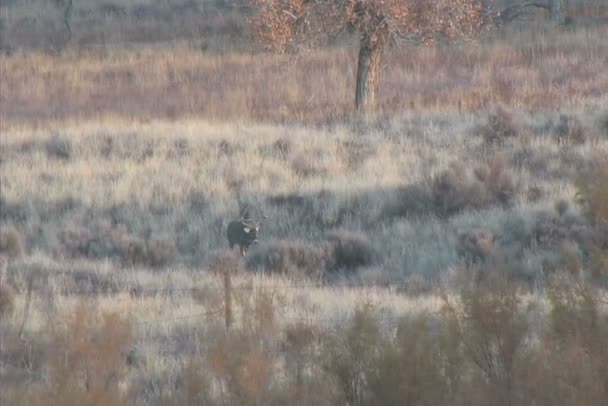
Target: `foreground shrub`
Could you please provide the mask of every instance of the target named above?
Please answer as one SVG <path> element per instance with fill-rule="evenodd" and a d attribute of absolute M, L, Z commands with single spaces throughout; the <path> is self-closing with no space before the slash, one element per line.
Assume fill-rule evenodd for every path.
<path fill-rule="evenodd" d="M 327 238 L 331 244 L 332 264 L 335 270 L 354 270 L 359 267 L 366 266 L 371 264 L 374 256 L 374 251 L 366 235 L 354 232 L 341 230 L 328 233 Z"/>
<path fill-rule="evenodd" d="M 9 287 L 5 285 L 0 282 L 0 319 L 11 315 L 14 309 L 14 295 L 13 291 Z"/>
<path fill-rule="evenodd" d="M 508 168 L 504 159 L 496 158 L 489 165 L 479 167 L 474 170 L 467 170 L 462 164 L 454 164 L 448 169 L 434 178 L 431 184 L 431 193 L 435 210 L 440 215 L 451 215 L 466 209 L 479 209 L 495 205 L 507 205 L 511 203 L 516 195 L 518 188 L 512 174 Z"/>
<path fill-rule="evenodd" d="M 70 140 L 63 137 L 58 136 L 54 136 L 47 140 L 44 146 L 46 151 L 47 155 L 51 158 L 62 160 L 69 160 L 72 155 L 72 144 Z"/>
<path fill-rule="evenodd" d="M 516 395 L 515 388 L 520 359 L 524 352 L 524 346 L 529 328 L 527 316 L 520 309 L 520 298 L 514 286 L 508 280 L 508 270 L 503 266 L 485 265 L 473 268 L 468 282 L 462 289 L 460 295 L 460 305 L 452 304 L 446 297 L 446 318 L 455 328 L 457 339 L 461 342 L 465 358 L 475 366 L 480 378 L 476 379 L 479 386 L 478 391 L 482 404 L 505 405 L 515 404 Z"/>
<path fill-rule="evenodd" d="M 316 246 L 300 241 L 296 241 L 280 240 L 263 245 L 249 254 L 247 264 L 249 268 L 260 268 L 272 273 L 304 275 L 309 276 L 321 276 L 326 269 L 330 268 L 332 263 L 329 248 L 327 245 Z"/>
<path fill-rule="evenodd" d="M 155 238 L 148 240 L 146 250 L 147 254 L 146 261 L 151 267 L 160 267 L 165 266 L 173 261 L 177 252 L 177 249 L 173 241 L 166 239 Z"/>
<path fill-rule="evenodd" d="M 14 259 L 19 257 L 23 255 L 24 251 L 24 244 L 22 236 L 13 225 L 2 225 L 0 229 L 0 255 L 7 255 L 9 259 Z"/>
<path fill-rule="evenodd" d="M 554 130 L 554 134 L 558 141 L 562 143 L 582 144 L 587 140 L 587 135 L 579 119 L 572 116 L 560 115 L 559 122 Z"/>
<path fill-rule="evenodd" d="M 490 258 L 494 252 L 495 248 L 495 235 L 489 230 L 481 228 L 473 228 L 463 233 L 459 236 L 458 249 L 459 255 L 468 262 L 472 262 L 473 263 L 486 260 Z"/>
<path fill-rule="evenodd" d="M 502 108 L 497 108 L 496 111 L 488 116 L 486 123 L 480 126 L 476 129 L 476 133 L 482 137 L 487 143 L 493 143 L 502 142 L 507 139 L 516 137 L 520 134 L 521 130 L 515 123 L 512 114 Z"/>

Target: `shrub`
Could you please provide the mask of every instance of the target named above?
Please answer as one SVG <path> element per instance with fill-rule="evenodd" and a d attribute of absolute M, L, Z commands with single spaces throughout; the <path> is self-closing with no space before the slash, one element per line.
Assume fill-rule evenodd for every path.
<path fill-rule="evenodd" d="M 428 280 L 421 274 L 416 273 L 406 276 L 405 278 L 399 285 L 396 292 L 402 293 L 408 296 L 414 297 L 418 297 L 432 294 L 433 288 L 432 281 Z"/>
<path fill-rule="evenodd" d="M 502 142 L 507 139 L 517 137 L 521 131 L 515 123 L 512 114 L 502 108 L 497 108 L 495 112 L 487 117 L 487 122 L 477 128 L 476 133 L 482 137 L 487 143 L 493 143 Z"/>
<path fill-rule="evenodd" d="M 374 252 L 368 239 L 364 234 L 341 230 L 328 233 L 327 238 L 331 245 L 331 250 L 333 259 L 332 263 L 335 270 L 353 270 L 362 266 L 366 266 L 371 264 L 374 256 Z"/>
<path fill-rule="evenodd" d="M 12 290 L 7 286 L 0 282 L 0 319 L 11 315 L 14 309 L 14 294 Z"/>
<path fill-rule="evenodd" d="M 586 133 L 580 121 L 575 117 L 564 115 L 560 115 L 559 121 L 554 130 L 554 134 L 558 141 L 558 142 L 562 143 L 583 144 L 587 139 Z"/>
<path fill-rule="evenodd" d="M 120 256 L 122 260 L 125 264 L 132 265 L 138 265 L 145 264 L 147 259 L 146 250 L 146 246 L 144 241 L 138 238 L 130 236 L 124 236 L 120 242 Z"/>
<path fill-rule="evenodd" d="M 398 328 L 396 337 L 393 342 L 386 343 L 381 347 L 377 358 L 366 372 L 369 383 L 369 404 L 380 405 L 431 405 L 450 404 L 449 388 L 443 375 L 444 361 L 437 341 L 433 335 L 432 320 L 424 316 L 418 316 L 413 321 L 402 320 Z"/>
<path fill-rule="evenodd" d="M 600 117 L 599 122 L 599 127 L 601 132 L 607 137 L 608 137 L 608 112 L 606 112 Z"/>
<path fill-rule="evenodd" d="M 292 162 L 292 168 L 295 173 L 303 177 L 307 177 L 325 174 L 326 170 L 316 160 L 316 155 L 310 152 L 301 152 L 293 157 Z"/>
<path fill-rule="evenodd" d="M 291 273 L 302 274 L 308 276 L 319 276 L 323 274 L 325 270 L 331 267 L 331 257 L 327 246 L 323 245 L 319 246 L 315 246 L 299 241 L 294 241 L 282 240 L 263 245 L 249 254 L 247 262 L 248 267 L 253 268 L 260 268 L 273 273 L 287 274 Z"/>
<path fill-rule="evenodd" d="M 0 232 L 0 255 L 7 255 L 9 259 L 14 259 L 22 256 L 24 252 L 24 244 L 22 236 L 13 225 L 2 225 Z"/>
<path fill-rule="evenodd" d="M 455 327 L 456 335 L 462 346 L 465 358 L 471 361 L 480 376 L 480 387 L 476 389 L 485 400 L 481 403 L 501 405 L 515 404 L 515 382 L 529 327 L 527 315 L 520 310 L 520 298 L 514 286 L 507 279 L 508 270 L 503 267 L 486 264 L 482 267 L 476 268 L 460 293 L 460 306 L 453 305 L 446 299 L 445 315 L 447 323 L 451 323 Z"/>
<path fill-rule="evenodd" d="M 495 205 L 509 205 L 515 197 L 518 191 L 518 187 L 511 173 L 507 167 L 504 159 L 497 157 L 489 165 L 478 167 L 472 171 L 468 170 L 461 164 L 455 163 L 450 168 L 436 176 L 431 182 L 431 194 L 435 211 L 442 216 L 448 216 L 466 209 L 479 209 Z"/>
<path fill-rule="evenodd" d="M 484 261 L 490 258 L 494 252 L 495 248 L 495 235 L 489 230 L 481 228 L 473 228 L 466 231 L 459 236 L 458 249 L 459 255 L 469 262 L 475 262 Z"/>
<path fill-rule="evenodd" d="M 220 250 L 214 251 L 210 254 L 207 266 L 209 271 L 215 274 L 222 274 L 225 272 L 238 273 L 243 270 L 243 264 L 242 257 L 238 254 L 236 250 Z"/>
<path fill-rule="evenodd" d="M 325 364 L 324 368 L 337 383 L 342 398 L 339 404 L 358 405 L 367 404 L 369 397 L 370 374 L 374 369 L 380 350 L 385 345 L 385 341 L 380 331 L 380 324 L 375 309 L 369 306 L 363 306 L 356 309 L 354 316 L 348 328 L 340 330 L 326 342 L 322 358 Z"/>
<path fill-rule="evenodd" d="M 47 155 L 51 158 L 63 160 L 69 160 L 72 155 L 72 144 L 70 140 L 62 137 L 54 136 L 47 140 L 45 144 L 45 148 Z"/>
<path fill-rule="evenodd" d="M 147 252 L 146 261 L 150 266 L 157 267 L 162 267 L 173 261 L 177 253 L 177 249 L 173 241 L 166 239 L 157 239 L 150 239 L 147 243 L 146 254 Z"/>
<path fill-rule="evenodd" d="M 579 177 L 576 183 L 578 191 L 577 196 L 577 200 L 585 209 L 587 214 L 592 221 L 599 223 L 608 223 L 608 161 L 599 163 L 591 170 Z"/>

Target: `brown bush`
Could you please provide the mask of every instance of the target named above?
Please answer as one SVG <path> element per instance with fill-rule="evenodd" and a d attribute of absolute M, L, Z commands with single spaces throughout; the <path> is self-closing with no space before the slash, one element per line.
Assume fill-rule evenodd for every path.
<path fill-rule="evenodd" d="M 263 245 L 258 249 L 254 250 L 248 257 L 247 264 L 249 268 L 261 268 L 267 271 L 274 273 L 286 274 L 290 273 L 303 274 L 309 276 L 320 276 L 329 268 L 333 265 L 330 251 L 326 245 L 314 246 L 301 241 L 292 241 L 282 240 Z"/>
<path fill-rule="evenodd" d="M 146 261 L 150 266 L 157 267 L 161 267 L 166 265 L 173 261 L 177 253 L 177 249 L 173 241 L 166 239 L 161 239 L 156 238 L 150 239 L 147 243 L 146 252 Z"/>
<path fill-rule="evenodd" d="M 399 284 L 397 288 L 397 292 L 413 297 L 418 297 L 428 295 L 433 292 L 433 283 L 420 274 L 410 274 Z"/>
<path fill-rule="evenodd" d="M 127 395 L 120 387 L 126 375 L 127 369 L 125 355 L 132 338 L 131 323 L 115 314 L 105 314 L 99 317 L 91 306 L 84 303 L 78 306 L 65 331 L 58 334 L 53 345 L 60 349 L 50 353 L 48 369 L 48 384 L 40 393 L 35 394 L 41 404 L 48 402 L 56 404 L 126 405 Z"/>
<path fill-rule="evenodd" d="M 9 260 L 14 259 L 20 257 L 24 254 L 24 244 L 22 235 L 17 230 L 14 226 L 10 225 L 2 225 L 0 232 L 0 255 L 3 254 L 8 256 Z"/>
<path fill-rule="evenodd" d="M 63 137 L 58 136 L 54 136 L 45 142 L 45 148 L 47 155 L 51 158 L 63 160 L 69 160 L 72 155 L 72 144 L 70 140 Z"/>
<path fill-rule="evenodd" d="M 374 251 L 366 235 L 359 233 L 342 230 L 327 233 L 327 239 L 331 244 L 332 256 L 333 258 L 332 263 L 335 270 L 353 270 L 359 267 L 369 265 L 373 262 Z"/>
<path fill-rule="evenodd" d="M 489 230 L 481 228 L 473 228 L 466 231 L 459 236 L 458 249 L 459 255 L 468 261 L 473 262 L 484 261 L 490 258 L 494 252 L 495 248 L 495 235 Z"/>
<path fill-rule="evenodd" d="M 595 167 L 580 176 L 576 183 L 577 189 L 577 200 L 584 208 L 588 216 L 593 222 L 602 223 L 608 223 L 608 160 L 595 165 Z"/>
<path fill-rule="evenodd" d="M 488 116 L 486 123 L 480 126 L 476 129 L 476 133 L 482 137 L 487 143 L 497 143 L 502 142 L 507 139 L 516 137 L 520 134 L 521 130 L 514 122 L 514 119 L 511 113 L 502 108 L 497 108 L 496 111 Z"/>
<path fill-rule="evenodd" d="M 461 291 L 460 298 L 461 306 L 456 306 L 446 300 L 445 314 L 447 322 L 452 324 L 456 330 L 456 337 L 462 345 L 464 357 L 475 367 L 472 371 L 480 374 L 474 396 L 482 398 L 481 404 L 489 404 L 504 405 L 515 404 L 516 395 L 515 386 L 519 364 L 525 349 L 525 339 L 530 328 L 527 315 L 520 310 L 520 297 L 513 284 L 509 283 L 507 276 L 508 270 L 498 266 L 487 265 L 477 269 Z"/>
<path fill-rule="evenodd" d="M 599 122 L 599 126 L 601 133 L 607 137 L 608 137 L 608 112 L 606 112 L 600 117 Z"/>
<path fill-rule="evenodd" d="M 120 255 L 121 259 L 125 264 L 132 265 L 141 265 L 146 263 L 147 259 L 147 255 L 145 242 L 138 238 L 130 236 L 124 236 L 120 242 Z"/>
<path fill-rule="evenodd" d="M 584 144 L 587 138 L 587 135 L 579 119 L 575 117 L 566 115 L 560 115 L 559 121 L 554 130 L 554 134 L 559 143 Z"/>
<path fill-rule="evenodd" d="M 238 273 L 243 270 L 244 263 L 241 255 L 237 253 L 237 250 L 227 250 L 221 250 L 213 251 L 210 255 L 207 263 L 207 267 L 209 271 L 215 274 L 222 274 L 225 272 Z"/>
<path fill-rule="evenodd" d="M 316 155 L 311 152 L 301 152 L 293 157 L 292 162 L 292 168 L 294 172 L 300 176 L 305 177 L 315 176 L 319 175 L 323 175 L 326 171 L 320 164 L 316 159 Z"/>
<path fill-rule="evenodd" d="M 14 295 L 13 291 L 9 287 L 5 285 L 0 282 L 0 319 L 11 315 L 14 309 Z"/>
<path fill-rule="evenodd" d="M 435 177 L 431 184 L 431 194 L 435 211 L 440 215 L 451 215 L 466 209 L 479 209 L 495 205 L 508 205 L 513 201 L 518 191 L 518 187 L 504 159 L 499 157 L 494 159 L 489 165 L 476 168 L 472 171 L 467 169 L 461 164 L 455 163 L 447 170 Z"/>

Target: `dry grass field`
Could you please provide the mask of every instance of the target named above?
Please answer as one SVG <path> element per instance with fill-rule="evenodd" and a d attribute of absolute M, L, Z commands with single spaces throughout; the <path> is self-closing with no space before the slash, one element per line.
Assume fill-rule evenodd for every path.
<path fill-rule="evenodd" d="M 179 20 L 156 26 L 168 10 L 135 19 L 135 8 L 149 3 L 118 3 L 126 12 L 96 20 L 81 3 L 75 40 L 60 53 L 25 48 L 0 56 L 0 404 L 5 405 L 233 404 L 238 405 L 605 405 L 608 397 L 608 96 L 608 25 L 591 21 L 589 9 L 580 9 L 573 24 L 561 28 L 542 23 L 487 33 L 473 43 L 391 50 L 382 75 L 378 116 L 364 123 L 352 116 L 356 53 L 347 46 L 294 55 L 201 49 L 182 32 L 174 33 Z M 269 216 L 245 259 L 228 250 L 225 227 L 246 207 Z M 109 25 L 116 29 L 109 43 L 130 39 L 145 26 L 165 43 L 89 47 Z M 233 13 L 217 24 L 242 24 Z M 11 21 L 23 18 L 14 7 Z M 605 12 L 600 3 L 593 17 Z M 123 18 L 136 25 L 125 29 Z"/>

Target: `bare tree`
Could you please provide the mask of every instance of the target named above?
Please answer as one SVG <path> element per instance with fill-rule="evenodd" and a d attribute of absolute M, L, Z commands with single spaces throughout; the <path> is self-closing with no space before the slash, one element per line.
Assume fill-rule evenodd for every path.
<path fill-rule="evenodd" d="M 518 19 L 523 16 L 529 14 L 529 11 L 534 8 L 547 10 L 552 20 L 559 24 L 563 23 L 565 20 L 565 4 L 564 0 L 528 0 L 524 1 L 520 1 L 510 5 L 499 12 L 495 16 L 495 22 L 499 25 L 503 25 Z"/>
<path fill-rule="evenodd" d="M 371 113 L 375 106 L 377 89 L 383 61 L 383 54 L 391 40 L 428 44 L 439 38 L 448 39 L 471 36 L 483 26 L 485 19 L 481 0 L 252 0 L 256 8 L 256 12 L 250 20 L 254 37 L 274 49 L 283 50 L 302 44 L 310 46 L 318 45 L 328 38 L 336 37 L 345 32 L 353 32 L 357 34 L 359 41 L 355 98 L 355 108 L 360 113 Z"/>

